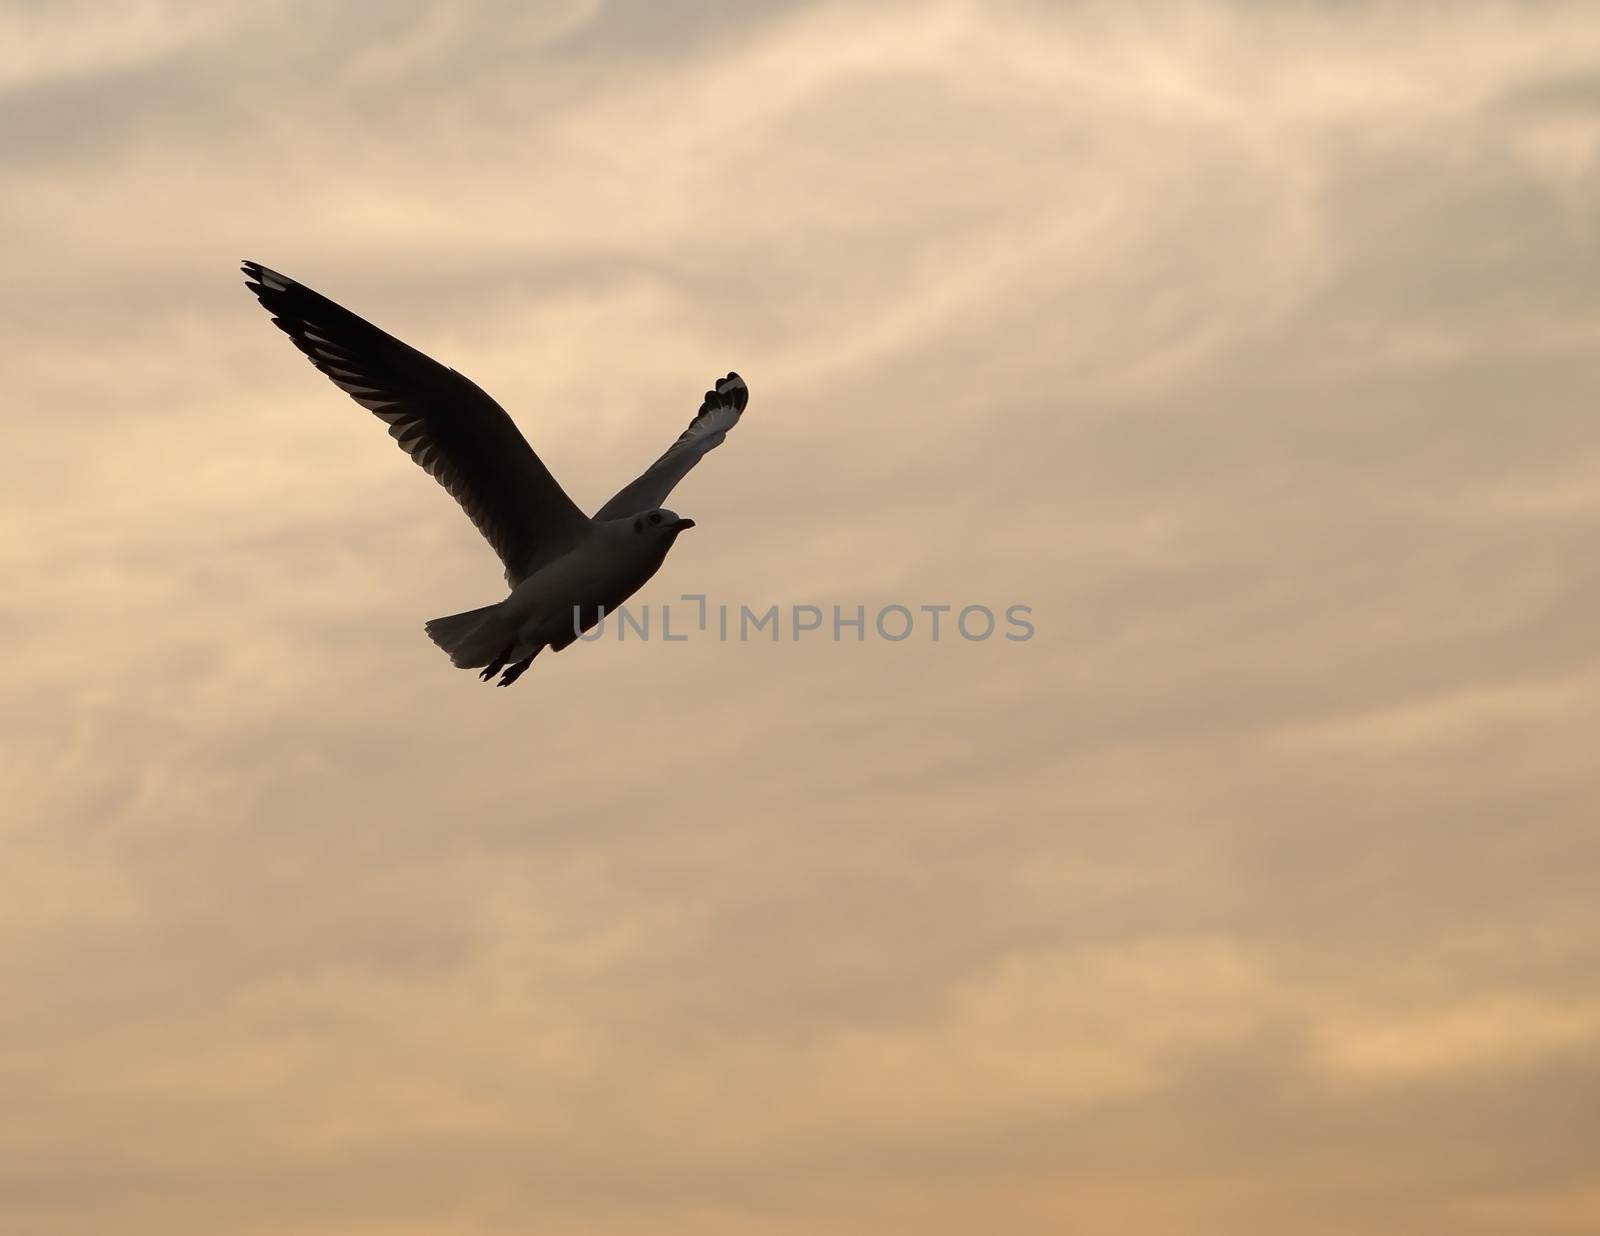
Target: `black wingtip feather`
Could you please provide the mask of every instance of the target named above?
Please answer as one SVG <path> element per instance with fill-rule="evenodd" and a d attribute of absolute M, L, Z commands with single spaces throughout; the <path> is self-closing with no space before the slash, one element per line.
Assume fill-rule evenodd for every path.
<path fill-rule="evenodd" d="M 268 296 L 284 296 L 300 286 L 294 280 L 258 262 L 250 260 L 243 260 L 240 269 L 246 278 L 247 288 L 266 306 Z"/>
<path fill-rule="evenodd" d="M 737 372 L 730 371 L 726 377 L 718 380 L 715 390 L 706 391 L 700 411 L 702 414 L 714 407 L 733 406 L 736 411 L 743 413 L 748 403 L 749 393 L 747 385 Z"/>

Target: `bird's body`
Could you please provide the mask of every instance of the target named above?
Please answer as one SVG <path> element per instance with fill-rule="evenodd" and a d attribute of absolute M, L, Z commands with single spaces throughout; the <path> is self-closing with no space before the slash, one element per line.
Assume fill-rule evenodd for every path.
<path fill-rule="evenodd" d="M 731 372 L 708 393 L 689 427 L 654 464 L 589 518 L 571 502 L 500 406 L 475 385 L 303 285 L 249 261 L 243 266 L 252 291 L 301 350 L 342 389 L 389 424 L 392 437 L 454 496 L 503 561 L 510 594 L 499 603 L 427 622 L 427 634 L 462 668 L 479 668 L 485 682 L 504 669 L 499 685 L 513 683 L 543 648 L 560 651 L 640 589 L 659 569 L 679 533 L 695 524 L 659 507 L 676 483 L 736 425 L 749 397 L 744 381 Z"/>
<path fill-rule="evenodd" d="M 659 523 L 635 531 L 632 520 L 595 521 L 571 550 L 518 583 L 504 601 L 482 610 L 435 620 L 426 625 L 429 634 L 460 668 L 483 668 L 485 680 L 507 665 L 525 664 L 546 647 L 559 652 L 634 594 L 659 570 L 678 533 L 694 524 L 665 512 L 650 512 L 663 517 Z"/>

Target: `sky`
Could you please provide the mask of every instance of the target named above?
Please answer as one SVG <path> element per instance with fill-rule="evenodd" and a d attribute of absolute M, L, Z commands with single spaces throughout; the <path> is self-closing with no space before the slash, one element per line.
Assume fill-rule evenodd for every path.
<path fill-rule="evenodd" d="M 1 493 L 0 1232 L 7 1236 L 510 1236 L 965 1236 L 976 1231 L 1193 1236 L 1519 1236 L 1600 1231 L 1599 772 L 1600 24 L 1582 3 L 646 3 L 24 3 L 0 2 L 0 356 L 11 461 Z M 284 270 L 471 377 L 503 403 L 577 503 L 592 512 L 680 432 L 712 378 L 736 368 L 753 391 L 744 421 L 671 498 L 696 523 L 637 600 L 682 621 L 707 604 L 869 614 L 865 637 L 602 639 L 544 657 L 508 692 L 450 668 L 420 624 L 502 596 L 498 563 L 452 503 L 273 329 L 236 270 L 244 257 Z M 1027 605 L 1032 639 L 961 639 L 954 611 Z M 906 640 L 883 639 L 869 617 L 899 604 L 918 621 Z M 954 606 L 934 640 L 923 606 Z"/>

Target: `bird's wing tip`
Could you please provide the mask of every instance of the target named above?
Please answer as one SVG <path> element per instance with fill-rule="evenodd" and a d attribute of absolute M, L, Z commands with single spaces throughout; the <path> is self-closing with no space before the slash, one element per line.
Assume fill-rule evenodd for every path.
<path fill-rule="evenodd" d="M 742 412 L 748 403 L 749 393 L 747 384 L 737 372 L 730 371 L 725 378 L 717 380 L 714 391 L 707 394 L 708 400 L 714 398 L 723 402 L 731 402 L 737 411 Z"/>
<path fill-rule="evenodd" d="M 289 278 L 257 262 L 250 260 L 242 260 L 241 269 L 251 283 L 259 287 L 272 291 L 287 291 L 293 283 Z"/>

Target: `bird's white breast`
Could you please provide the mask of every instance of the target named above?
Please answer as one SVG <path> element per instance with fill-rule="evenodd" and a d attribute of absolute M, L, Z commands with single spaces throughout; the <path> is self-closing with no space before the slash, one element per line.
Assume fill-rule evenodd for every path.
<path fill-rule="evenodd" d="M 570 552 L 539 570 L 518 585 L 507 600 L 508 610 L 517 623 L 520 637 L 527 643 L 547 641 L 573 630 L 575 608 L 616 607 L 655 574 L 665 556 L 661 545 L 631 534 L 621 536 L 617 529 L 597 525 Z"/>

